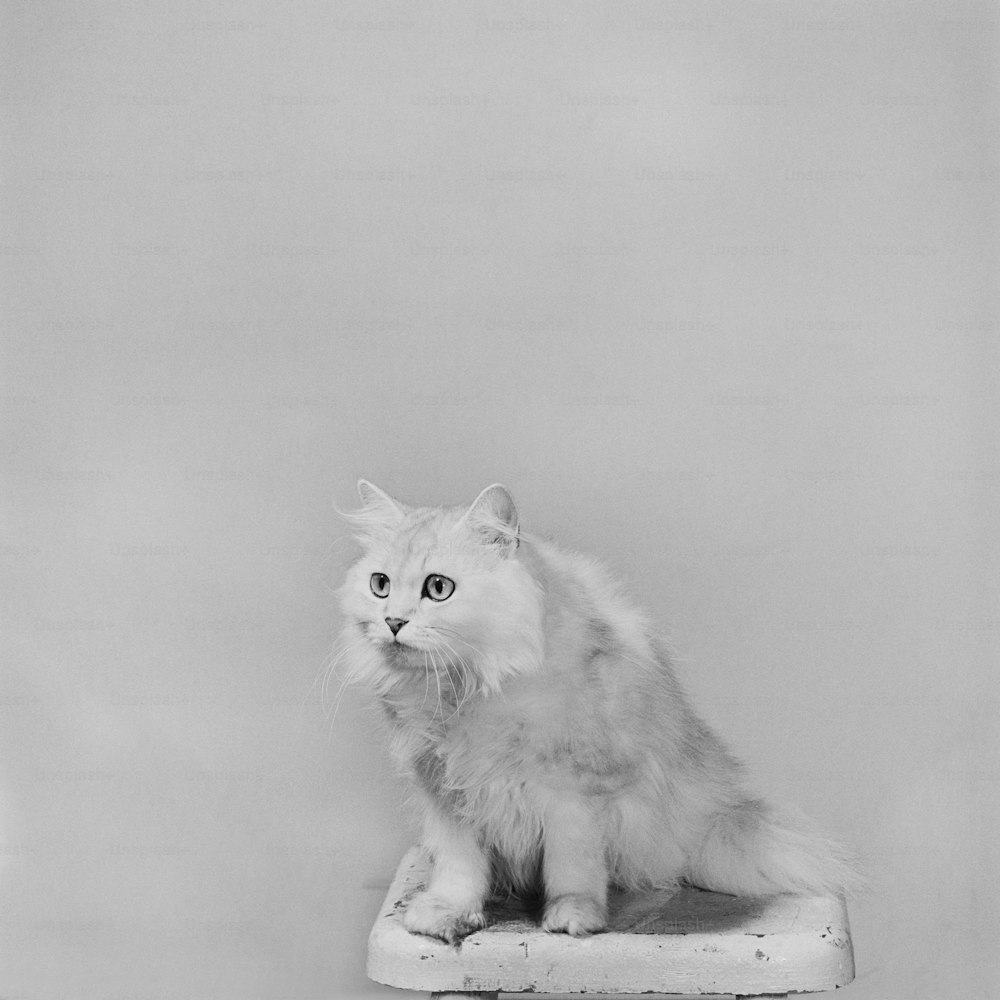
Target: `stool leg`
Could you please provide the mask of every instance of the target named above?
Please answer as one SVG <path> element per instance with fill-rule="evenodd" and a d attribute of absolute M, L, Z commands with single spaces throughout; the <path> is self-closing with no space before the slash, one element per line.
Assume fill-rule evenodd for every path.
<path fill-rule="evenodd" d="M 498 992 L 436 992 L 431 994 L 431 1000 L 474 1000 L 474 998 L 479 998 L 479 1000 L 497 1000 L 498 996 Z"/>

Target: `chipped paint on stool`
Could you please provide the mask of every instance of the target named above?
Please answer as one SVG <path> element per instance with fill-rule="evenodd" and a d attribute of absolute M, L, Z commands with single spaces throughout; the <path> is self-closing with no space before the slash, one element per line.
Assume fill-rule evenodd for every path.
<path fill-rule="evenodd" d="M 408 900 L 426 885 L 430 867 L 422 849 L 414 847 L 404 857 L 368 940 L 368 977 L 385 985 L 440 994 L 457 993 L 619 994 L 752 995 L 832 990 L 850 983 L 854 975 L 853 952 L 845 903 L 839 896 L 736 897 L 688 888 L 677 891 L 611 892 L 608 931 L 584 938 L 545 933 L 532 913 L 495 903 L 488 908 L 489 926 L 454 945 L 405 931 L 400 917 Z"/>

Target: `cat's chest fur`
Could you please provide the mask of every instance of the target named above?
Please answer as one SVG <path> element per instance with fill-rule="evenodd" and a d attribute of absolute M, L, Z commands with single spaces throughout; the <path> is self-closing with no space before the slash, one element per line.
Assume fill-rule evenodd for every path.
<path fill-rule="evenodd" d="M 630 787 L 638 778 L 639 750 L 635 738 L 633 691 L 614 681 L 607 632 L 597 627 L 552 630 L 544 669 L 509 681 L 502 692 L 472 697 L 463 703 L 440 705 L 416 689 L 411 700 L 388 707 L 395 735 L 396 752 L 423 792 L 478 829 L 491 841 L 510 841 L 505 848 L 516 855 L 524 852 L 524 844 L 535 841 L 548 797 L 570 791 L 606 800 Z"/>

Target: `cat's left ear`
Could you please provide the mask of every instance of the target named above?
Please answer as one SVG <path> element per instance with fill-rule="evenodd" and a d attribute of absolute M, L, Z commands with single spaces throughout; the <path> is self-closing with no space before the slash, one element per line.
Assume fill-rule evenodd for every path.
<path fill-rule="evenodd" d="M 519 543 L 519 520 L 516 507 L 508 490 L 500 484 L 494 484 L 483 490 L 472 504 L 463 519 L 483 542 L 496 547 L 500 555 L 506 558 L 513 554 Z"/>

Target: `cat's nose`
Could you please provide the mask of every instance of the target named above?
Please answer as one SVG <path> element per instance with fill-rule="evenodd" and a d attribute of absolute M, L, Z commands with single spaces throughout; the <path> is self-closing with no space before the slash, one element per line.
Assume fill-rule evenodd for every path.
<path fill-rule="evenodd" d="M 397 635 L 400 630 L 408 621 L 408 619 L 404 619 L 391 617 L 386 617 L 385 621 L 393 635 Z"/>

